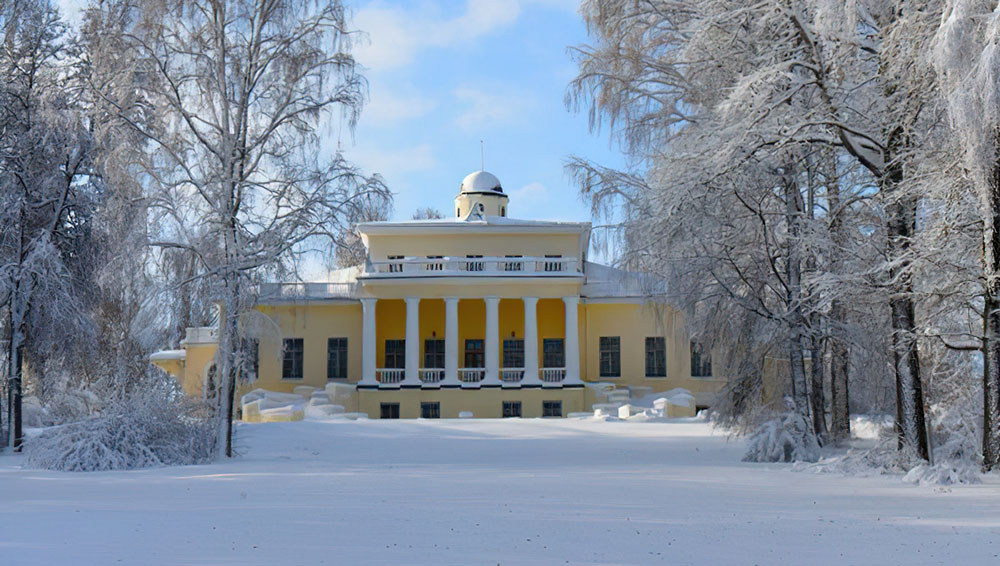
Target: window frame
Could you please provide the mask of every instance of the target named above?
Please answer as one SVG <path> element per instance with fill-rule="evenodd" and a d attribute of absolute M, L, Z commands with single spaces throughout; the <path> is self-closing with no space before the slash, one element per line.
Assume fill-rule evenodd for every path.
<path fill-rule="evenodd" d="M 405 339 L 384 339 L 384 352 L 383 359 L 384 369 L 405 369 Z M 389 347 L 392 343 L 392 348 Z"/>
<path fill-rule="evenodd" d="M 485 341 L 482 339 L 477 339 L 474 338 L 465 340 L 463 354 L 464 368 L 477 369 L 485 369 Z M 470 355 L 479 357 L 478 365 L 471 365 L 469 361 Z M 478 343 L 478 348 L 470 348 L 470 343 Z"/>
<path fill-rule="evenodd" d="M 525 360 L 524 339 L 511 338 L 503 340 L 502 351 L 502 368 L 509 369 L 523 369 L 525 366 Z M 519 358 L 519 363 L 513 363 L 518 361 Z"/>
<path fill-rule="evenodd" d="M 704 345 L 695 340 L 690 340 L 690 347 L 691 371 L 691 377 L 696 378 L 709 378 L 713 377 L 712 372 L 712 359 L 711 350 L 709 349 L 706 357 L 703 351 Z"/>
<path fill-rule="evenodd" d="M 667 378 L 666 346 L 666 341 L 664 336 L 648 336 L 645 340 L 645 377 L 650 378 Z M 662 348 L 655 348 L 658 344 Z M 651 350 L 651 344 L 655 347 Z"/>
<path fill-rule="evenodd" d="M 440 402 L 436 401 L 422 401 L 420 404 L 420 418 L 427 419 L 440 419 Z M 426 412 L 425 409 L 429 409 Z"/>
<path fill-rule="evenodd" d="M 400 402 L 382 402 L 380 405 L 380 420 L 384 419 L 388 420 L 400 418 Z M 390 416 L 386 416 L 387 412 L 387 408 Z"/>
<path fill-rule="evenodd" d="M 502 401 L 501 414 L 501 418 L 522 418 L 522 401 Z"/>
<path fill-rule="evenodd" d="M 617 378 L 621 377 L 621 336 L 601 336 L 599 339 L 599 376 L 602 378 Z"/>
<path fill-rule="evenodd" d="M 562 400 L 542 400 L 542 418 L 562 418 L 563 414 L 562 407 Z M 558 409 L 558 414 L 554 414 L 553 409 Z"/>
<path fill-rule="evenodd" d="M 565 364 L 566 360 L 565 355 L 565 342 L 564 338 L 543 338 L 542 359 L 542 368 L 565 368 Z M 560 361 L 558 365 L 551 365 L 549 356 L 551 355 L 555 356 L 557 353 Z M 548 346 L 553 345 L 558 343 L 560 347 L 558 352 L 554 351 L 550 352 Z"/>
<path fill-rule="evenodd" d="M 424 340 L 423 369 L 445 369 L 445 340 L 437 338 L 429 338 Z M 429 347 L 433 344 L 433 348 Z"/>
<path fill-rule="evenodd" d="M 282 380 L 299 380 L 304 379 L 304 338 L 291 337 L 293 338 L 284 338 L 282 342 Z M 298 371 L 295 372 L 297 366 Z"/>
<path fill-rule="evenodd" d="M 328 337 L 327 360 L 327 380 L 344 380 L 348 378 L 348 373 L 349 369 L 348 362 L 348 337 Z M 332 355 L 336 352 L 336 364 Z M 333 349 L 336 342 L 336 350 Z"/>

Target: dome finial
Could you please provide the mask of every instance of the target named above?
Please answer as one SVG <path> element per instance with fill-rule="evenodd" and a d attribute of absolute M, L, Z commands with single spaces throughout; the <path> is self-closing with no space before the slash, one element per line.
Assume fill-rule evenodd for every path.
<path fill-rule="evenodd" d="M 485 171 L 485 147 L 484 140 L 480 139 L 481 149 L 481 167 L 480 171 Z"/>

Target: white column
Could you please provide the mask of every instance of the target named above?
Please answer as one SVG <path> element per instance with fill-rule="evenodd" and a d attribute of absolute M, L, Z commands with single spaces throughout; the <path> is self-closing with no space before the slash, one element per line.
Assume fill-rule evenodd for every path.
<path fill-rule="evenodd" d="M 537 318 L 536 313 L 538 298 L 534 297 L 523 297 L 524 309 L 524 343 L 525 373 L 522 381 L 522 385 L 540 385 L 538 354 Z"/>
<path fill-rule="evenodd" d="M 420 348 L 419 325 L 419 297 L 406 297 L 406 325 L 405 348 L 405 371 L 403 385 L 412 386 L 420 386 L 419 373 L 420 362 L 419 357 Z"/>
<path fill-rule="evenodd" d="M 485 297 L 486 308 L 485 329 L 485 349 L 484 358 L 486 369 L 485 373 L 484 384 L 495 385 L 500 384 L 499 367 L 499 328 L 498 311 L 499 297 L 493 296 Z"/>
<path fill-rule="evenodd" d="M 376 385 L 376 313 L 376 305 L 377 299 L 373 298 L 363 298 L 361 301 L 363 309 L 363 331 L 362 354 L 362 378 L 359 385 Z"/>
<path fill-rule="evenodd" d="M 581 383 L 579 368 L 578 319 L 578 308 L 579 296 L 572 296 L 568 297 L 563 297 L 565 316 L 565 358 L 566 375 L 564 384 L 577 384 Z"/>
<path fill-rule="evenodd" d="M 443 384 L 448 385 L 459 385 L 458 372 L 458 305 L 459 299 L 454 297 L 448 297 L 444 299 L 446 311 L 445 332 L 445 372 Z"/>

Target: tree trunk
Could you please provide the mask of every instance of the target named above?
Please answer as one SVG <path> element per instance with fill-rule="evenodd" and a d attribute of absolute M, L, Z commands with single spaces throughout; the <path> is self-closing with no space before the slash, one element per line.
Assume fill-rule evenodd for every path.
<path fill-rule="evenodd" d="M 801 279 L 802 259 L 800 238 L 801 234 L 802 202 L 801 194 L 793 178 L 785 178 L 784 194 L 786 205 L 786 220 L 788 227 L 787 257 L 786 270 L 788 290 L 787 300 L 789 333 L 787 346 L 790 364 L 790 373 L 796 410 L 805 415 L 808 410 L 807 382 L 804 369 L 803 346 L 803 328 L 806 320 L 802 312 Z"/>
<path fill-rule="evenodd" d="M 811 371 L 810 380 L 811 384 L 810 397 L 814 430 L 818 437 L 825 438 L 827 433 L 826 420 L 826 404 L 824 386 L 825 373 L 824 368 L 824 350 L 823 346 L 824 340 L 814 334 L 811 340 Z M 818 331 L 819 324 L 815 324 L 814 333 Z"/>
<path fill-rule="evenodd" d="M 983 264 L 985 280 L 984 307 L 984 333 L 983 354 L 984 358 L 983 379 L 983 437 L 982 441 L 983 469 L 989 471 L 1000 468 L 1000 163 L 994 167 L 994 176 L 988 199 L 989 208 L 984 226 L 984 237 Z"/>
<path fill-rule="evenodd" d="M 850 438 L 850 421 L 848 381 L 849 353 L 848 347 L 842 339 L 835 337 L 829 341 L 830 359 L 831 407 L 831 420 L 830 437 L 834 444 L 839 444 Z M 834 301 L 831 307 L 831 318 L 834 323 L 842 322 L 844 318 L 844 309 L 840 301 Z"/>
<path fill-rule="evenodd" d="M 929 455 L 918 350 L 916 340 L 916 325 L 909 255 L 910 244 L 915 230 L 916 199 L 896 194 L 903 177 L 901 165 L 891 162 L 882 181 L 882 191 L 889 203 L 886 208 L 890 283 L 891 339 L 896 382 L 897 409 L 896 428 L 899 449 L 908 451 L 925 460 L 929 460 Z M 899 132 L 894 132 L 890 137 L 890 147 L 901 142 Z"/>
<path fill-rule="evenodd" d="M 20 451 L 23 443 L 22 418 L 22 372 L 24 347 L 17 338 L 19 332 L 12 330 L 8 353 L 8 444 L 15 451 Z"/>

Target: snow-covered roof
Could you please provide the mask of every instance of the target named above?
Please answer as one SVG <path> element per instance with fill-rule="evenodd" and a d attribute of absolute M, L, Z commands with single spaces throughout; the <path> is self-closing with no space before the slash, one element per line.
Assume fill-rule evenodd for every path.
<path fill-rule="evenodd" d="M 460 190 L 463 193 L 478 192 L 492 192 L 503 193 L 499 179 L 494 175 L 485 171 L 476 171 L 466 176 L 461 183 Z"/>
<path fill-rule="evenodd" d="M 525 230 L 529 231 L 540 230 L 547 232 L 581 232 L 589 230 L 591 226 L 589 222 L 554 221 L 542 220 L 519 219 L 497 216 L 470 217 L 465 219 L 453 218 L 427 219 L 399 221 L 386 221 L 359 223 L 356 230 L 364 234 L 381 234 L 397 232 L 405 232 L 415 228 L 426 233 L 475 230 L 479 229 L 516 232 Z"/>
<path fill-rule="evenodd" d="M 166 350 L 158 351 L 150 355 L 150 360 L 153 362 L 159 361 L 182 360 L 186 360 L 186 351 L 181 349 L 182 350 Z"/>
<path fill-rule="evenodd" d="M 647 274 L 632 272 L 592 262 L 584 262 L 585 282 L 580 294 L 588 298 L 638 298 L 664 294 L 666 290 L 665 282 Z"/>

